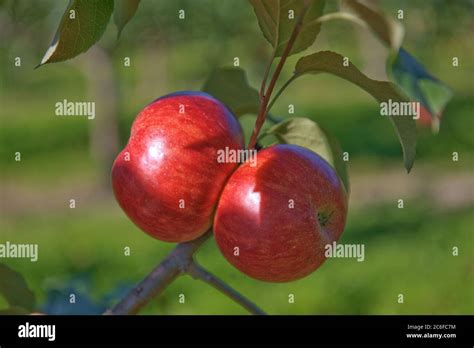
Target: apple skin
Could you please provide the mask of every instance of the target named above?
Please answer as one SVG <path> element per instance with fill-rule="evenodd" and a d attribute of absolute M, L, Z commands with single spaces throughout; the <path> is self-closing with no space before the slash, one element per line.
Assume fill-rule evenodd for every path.
<path fill-rule="evenodd" d="M 226 147 L 238 150 L 244 147 L 242 132 L 238 121 L 225 105 L 206 93 L 185 91 L 167 95 L 156 100 L 143 109 L 133 123 L 128 144 L 117 157 L 112 167 L 112 186 L 118 203 L 131 220 L 144 231 L 155 238 L 166 242 L 180 242 L 192 240 L 203 234 L 210 228 L 219 196 L 228 178 L 238 165 L 237 163 L 217 163 L 217 151 Z M 179 206 L 184 202 L 184 208 Z"/>
<path fill-rule="evenodd" d="M 347 194 L 341 181 L 332 167 L 318 155 L 308 149 L 294 145 L 274 145 L 258 152 L 256 166 L 252 167 L 248 162 L 243 164 L 232 174 L 221 195 L 214 221 L 214 233 L 217 244 L 226 259 L 240 271 L 255 279 L 272 282 L 288 282 L 307 276 L 318 268 L 325 260 L 325 245 L 338 240 L 345 226 L 347 211 Z M 234 255 L 235 247 L 239 248 L 239 256 Z M 324 227 L 319 223 L 318 213 L 323 221 Z M 291 199 L 294 203 L 294 209 L 290 208 Z"/>

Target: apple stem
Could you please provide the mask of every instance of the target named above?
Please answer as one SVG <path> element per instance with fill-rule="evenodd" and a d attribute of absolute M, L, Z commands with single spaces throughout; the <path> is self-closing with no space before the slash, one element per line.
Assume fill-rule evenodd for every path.
<path fill-rule="evenodd" d="M 275 95 L 269 103 L 267 108 L 267 112 L 269 112 L 274 104 L 278 98 L 286 89 L 298 76 L 296 75 L 292 75 L 292 77 L 285 82 L 283 86 L 279 89 Z"/>
<path fill-rule="evenodd" d="M 272 54 L 271 60 L 267 67 L 260 92 L 260 104 L 259 111 L 252 135 L 249 142 L 248 149 L 254 149 L 258 136 L 263 125 L 268 112 L 268 104 L 283 67 L 300 32 L 302 28 L 303 21 L 307 11 L 311 3 L 306 1 L 305 6 L 300 14 L 290 37 L 281 56 L 280 60 L 273 74 L 267 90 L 264 94 L 263 91 L 265 89 L 267 77 L 270 69 L 271 64 L 276 54 Z M 275 52 L 276 52 L 278 43 L 275 43 Z"/>
<path fill-rule="evenodd" d="M 261 104 L 264 99 L 265 95 L 265 91 L 266 85 L 270 71 L 271 67 L 276 55 L 276 51 L 277 47 L 276 45 L 275 48 L 273 50 L 272 55 L 266 67 L 266 68 L 261 85 L 260 92 L 259 90 L 260 103 L 261 101 Z"/>
<path fill-rule="evenodd" d="M 193 255 L 205 241 L 213 235 L 211 229 L 202 236 L 195 240 L 178 244 L 162 262 L 144 279 L 137 285 L 116 305 L 104 313 L 104 315 L 124 315 L 137 313 L 156 296 L 160 294 L 181 274 L 189 274 L 194 278 L 203 280 L 245 308 L 251 313 L 256 314 L 266 314 L 249 300 L 233 289 L 221 280 L 217 278 L 200 266 L 196 264 L 193 259 Z"/>

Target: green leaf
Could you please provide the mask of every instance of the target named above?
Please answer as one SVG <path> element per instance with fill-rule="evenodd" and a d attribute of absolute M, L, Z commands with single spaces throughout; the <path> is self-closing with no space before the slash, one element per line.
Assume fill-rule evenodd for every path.
<path fill-rule="evenodd" d="M 281 56 L 290 37 L 301 12 L 305 7 L 306 2 L 311 3 L 304 17 L 301 30 L 289 55 L 303 51 L 313 44 L 321 28 L 321 24 L 316 20 L 322 15 L 325 2 L 324 0 L 311 0 L 307 1 L 297 0 L 249 0 L 254 9 L 260 28 L 268 42 L 276 49 L 276 58 Z"/>
<path fill-rule="evenodd" d="M 115 0 L 114 13 L 114 22 L 118 30 L 117 37 L 120 37 L 122 31 L 125 26 L 131 19 L 133 17 L 137 10 L 140 0 Z"/>
<path fill-rule="evenodd" d="M 254 11 L 257 17 L 260 28 L 264 36 L 270 44 L 274 47 L 277 40 L 280 14 L 280 0 L 249 0 L 254 9 Z"/>
<path fill-rule="evenodd" d="M 361 19 L 368 25 L 381 41 L 394 50 L 397 51 L 403 41 L 404 31 L 403 26 L 398 22 L 371 8 L 355 0 L 347 0 L 343 2 Z"/>
<path fill-rule="evenodd" d="M 228 106 L 237 117 L 250 113 L 258 113 L 259 106 L 260 104 L 259 95 L 256 89 L 252 88 L 249 84 L 244 69 L 233 67 L 225 67 L 216 70 L 213 72 L 202 88 L 202 91 L 210 94 Z"/>
<path fill-rule="evenodd" d="M 394 102 L 404 102 L 409 101 L 404 95 L 399 92 L 395 84 L 385 81 L 378 81 L 369 78 L 362 73 L 351 63 L 347 66 L 342 65 L 344 57 L 334 52 L 328 51 L 322 51 L 300 58 L 297 63 L 294 74 L 294 78 L 307 74 L 330 73 L 353 83 L 363 89 L 370 94 L 380 103 L 387 102 L 391 99 Z M 416 152 L 416 141 L 417 137 L 415 121 L 411 117 L 397 116 L 393 117 L 387 116 L 394 126 L 403 150 L 404 164 L 408 172 L 412 169 Z"/>
<path fill-rule="evenodd" d="M 264 132 L 262 136 L 270 135 L 274 135 L 280 143 L 287 144 L 293 144 L 305 147 L 313 151 L 318 154 L 331 164 L 341 179 L 347 192 L 349 192 L 349 182 L 346 163 L 343 159 L 343 155 L 342 150 L 337 140 L 315 122 L 308 118 L 298 117 L 283 121 L 273 126 Z"/>
<path fill-rule="evenodd" d="M 74 57 L 88 50 L 92 45 L 98 41 L 103 34 L 105 30 L 114 7 L 113 0 L 71 0 L 62 18 L 54 38 L 50 46 L 46 52 L 39 66 L 49 63 L 63 61 Z"/>
<path fill-rule="evenodd" d="M 29 310 L 33 310 L 35 304 L 35 300 L 33 292 L 29 289 L 26 282 L 21 274 L 11 269 L 7 266 L 3 264 L 0 264 L 0 293 L 5 299 L 11 307 L 20 307 Z"/>

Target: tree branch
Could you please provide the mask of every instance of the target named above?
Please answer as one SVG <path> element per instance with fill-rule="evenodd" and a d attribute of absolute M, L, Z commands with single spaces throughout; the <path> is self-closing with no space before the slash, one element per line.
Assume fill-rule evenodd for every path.
<path fill-rule="evenodd" d="M 188 266 L 187 273 L 196 279 L 200 279 L 218 290 L 239 304 L 253 314 L 260 315 L 266 315 L 266 313 L 258 307 L 252 302 L 218 278 L 203 268 L 194 261 L 192 261 Z"/>
<path fill-rule="evenodd" d="M 176 279 L 179 275 L 185 271 L 188 266 L 192 261 L 192 256 L 198 249 L 212 234 L 212 230 L 210 230 L 198 239 L 192 241 L 178 244 L 164 260 L 144 279 L 135 287 L 115 306 L 104 313 L 106 315 L 113 315 L 136 314 L 154 297 L 162 293 L 169 284 Z"/>
<path fill-rule="evenodd" d="M 275 45 L 275 47 L 273 50 L 272 55 L 266 67 L 262 81 L 260 90 L 259 92 L 260 102 L 263 102 L 265 96 L 265 92 L 267 80 L 269 75 L 272 64 L 275 58 L 277 47 L 277 45 Z"/>
<path fill-rule="evenodd" d="M 210 230 L 196 240 L 178 244 L 162 262 L 144 279 L 136 286 L 116 305 L 112 308 L 106 311 L 103 315 L 117 315 L 136 314 L 149 302 L 156 296 L 162 293 L 167 287 L 171 283 L 180 275 L 186 273 L 192 276 L 193 278 L 202 280 L 215 288 L 239 304 L 253 314 L 265 314 L 262 310 L 245 297 L 197 264 L 193 259 L 193 255 L 205 241 L 212 236 L 212 230 Z"/>

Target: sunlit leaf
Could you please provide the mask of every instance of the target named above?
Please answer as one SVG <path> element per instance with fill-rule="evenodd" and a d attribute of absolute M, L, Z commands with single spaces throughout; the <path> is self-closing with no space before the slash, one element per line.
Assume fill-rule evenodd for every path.
<path fill-rule="evenodd" d="M 27 284 L 22 275 L 3 264 L 0 264 L 0 295 L 2 295 L 11 307 L 19 307 L 23 308 L 27 310 L 32 310 L 35 304 L 35 300 L 33 292 L 29 289 Z"/>
<path fill-rule="evenodd" d="M 321 24 L 316 21 L 323 13 L 325 0 L 310 0 L 306 1 L 298 0 L 249 0 L 253 7 L 261 30 L 268 42 L 274 47 L 276 47 L 276 57 L 281 56 L 294 28 L 299 16 L 308 1 L 310 5 L 304 17 L 301 30 L 294 44 L 290 54 L 294 54 L 304 50 L 313 44 L 321 28 Z"/>
<path fill-rule="evenodd" d="M 39 66 L 49 63 L 67 60 L 72 58 L 88 50 L 92 45 L 98 41 L 103 34 L 106 28 L 114 7 L 113 0 L 71 0 L 61 20 L 54 38 L 50 46 L 46 52 Z"/>
<path fill-rule="evenodd" d="M 370 94 L 380 103 L 392 100 L 392 102 L 400 102 L 409 101 L 397 88 L 395 84 L 385 81 L 379 81 L 368 78 L 351 63 L 347 66 L 342 65 L 344 57 L 334 52 L 328 51 L 321 51 L 308 56 L 303 57 L 298 60 L 295 70 L 295 78 L 307 74 L 329 73 L 349 81 L 355 84 Z M 416 151 L 416 142 L 417 136 L 415 122 L 412 117 L 393 117 L 387 116 L 394 126 L 403 150 L 404 164 L 408 172 L 412 167 L 414 162 Z"/>
<path fill-rule="evenodd" d="M 323 129 L 315 122 L 308 118 L 299 117 L 285 120 L 277 124 L 266 130 L 263 136 L 270 135 L 275 136 L 280 143 L 287 144 L 293 144 L 305 147 L 318 154 L 334 167 L 345 187 L 347 192 L 349 192 L 349 183 L 346 163 L 343 159 L 343 155 L 342 150 L 336 138 Z"/>
<path fill-rule="evenodd" d="M 136 12 L 139 4 L 141 0 L 115 0 L 114 11 L 114 22 L 117 27 L 118 31 L 117 37 L 120 37 L 122 31 L 126 24 L 129 22 Z"/>

